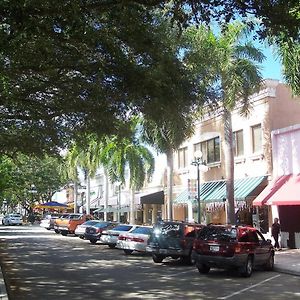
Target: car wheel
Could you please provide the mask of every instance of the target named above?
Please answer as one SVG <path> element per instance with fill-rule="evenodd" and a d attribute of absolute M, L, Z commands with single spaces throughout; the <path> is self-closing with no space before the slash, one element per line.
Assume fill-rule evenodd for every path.
<path fill-rule="evenodd" d="M 61 235 L 66 236 L 67 236 L 68 232 L 66 231 L 61 231 Z"/>
<path fill-rule="evenodd" d="M 271 253 L 267 262 L 264 267 L 264 269 L 268 271 L 272 271 L 274 267 L 274 257 L 273 253 Z"/>
<path fill-rule="evenodd" d="M 91 240 L 90 241 L 91 244 L 96 244 L 97 242 L 98 241 L 93 239 Z"/>
<path fill-rule="evenodd" d="M 116 245 L 112 244 L 108 245 L 110 249 L 114 249 Z"/>
<path fill-rule="evenodd" d="M 132 254 L 133 250 L 125 249 L 123 249 L 125 254 L 128 255 Z"/>
<path fill-rule="evenodd" d="M 165 256 L 154 254 L 152 256 L 153 262 L 157 263 L 161 263 L 163 261 L 164 257 Z"/>
<path fill-rule="evenodd" d="M 59 234 L 61 232 L 57 229 L 54 230 L 56 234 Z"/>
<path fill-rule="evenodd" d="M 250 277 L 252 273 L 253 269 L 253 261 L 251 257 L 248 257 L 246 262 L 244 266 L 242 268 L 241 266 L 240 272 L 241 276 L 246 277 Z"/>
<path fill-rule="evenodd" d="M 205 264 L 197 264 L 197 268 L 199 272 L 199 273 L 203 274 L 207 274 L 210 270 L 210 266 L 209 266 Z"/>

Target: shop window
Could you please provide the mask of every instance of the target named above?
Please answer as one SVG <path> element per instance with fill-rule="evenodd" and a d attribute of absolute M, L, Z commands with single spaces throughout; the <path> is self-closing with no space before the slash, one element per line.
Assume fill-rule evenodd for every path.
<path fill-rule="evenodd" d="M 262 133 L 261 124 L 259 124 L 251 127 L 252 131 L 252 147 L 253 153 L 257 153 L 262 151 Z"/>
<path fill-rule="evenodd" d="M 234 156 L 236 157 L 245 155 L 244 154 L 244 145 L 243 134 L 243 130 L 241 130 L 233 132 L 233 138 Z"/>
<path fill-rule="evenodd" d="M 187 156 L 188 149 L 189 148 L 185 147 L 178 150 L 178 166 L 179 170 L 181 168 L 186 168 L 188 164 L 188 154 Z"/>
<path fill-rule="evenodd" d="M 210 163 L 219 162 L 220 160 L 220 139 L 221 138 L 217 137 L 203 142 L 201 142 L 201 151 L 203 155 L 203 161 Z"/>

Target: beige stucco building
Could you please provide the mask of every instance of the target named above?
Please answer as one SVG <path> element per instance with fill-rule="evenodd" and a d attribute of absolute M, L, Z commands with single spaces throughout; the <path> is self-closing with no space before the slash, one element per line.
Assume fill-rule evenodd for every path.
<path fill-rule="evenodd" d="M 260 92 L 251 97 L 252 109 L 247 117 L 240 115 L 238 107 L 232 112 L 232 124 L 234 139 L 234 160 L 236 215 L 242 223 L 255 223 L 260 219 L 262 223 L 254 225 L 263 226 L 267 231 L 270 221 L 270 213 L 267 207 L 256 209 L 252 207 L 252 202 L 266 186 L 273 176 L 272 148 L 271 131 L 300 123 L 300 99 L 293 98 L 290 89 L 285 85 L 276 80 L 265 80 L 264 85 Z M 207 172 L 200 172 L 200 199 L 202 203 L 201 214 L 205 215 L 207 222 L 217 222 L 224 223 L 226 219 L 226 194 L 224 186 L 224 179 L 226 178 L 223 148 L 224 148 L 224 128 L 221 109 L 220 111 L 205 115 L 195 126 L 195 132 L 193 136 L 184 142 L 174 156 L 174 180 L 173 211 L 174 219 L 191 220 L 197 218 L 197 201 L 195 201 L 196 189 L 196 167 L 191 164 L 199 149 L 202 153 L 204 161 L 208 168 Z"/>

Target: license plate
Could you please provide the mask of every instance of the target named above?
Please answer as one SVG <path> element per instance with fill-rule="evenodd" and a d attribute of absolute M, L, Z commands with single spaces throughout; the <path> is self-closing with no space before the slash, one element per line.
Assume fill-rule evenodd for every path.
<path fill-rule="evenodd" d="M 219 246 L 210 246 L 210 251 L 214 252 L 218 252 L 219 250 Z"/>

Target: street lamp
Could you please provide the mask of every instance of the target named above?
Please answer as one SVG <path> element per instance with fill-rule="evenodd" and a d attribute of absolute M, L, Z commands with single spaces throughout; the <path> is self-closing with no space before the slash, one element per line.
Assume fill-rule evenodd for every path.
<path fill-rule="evenodd" d="M 202 158 L 202 153 L 201 151 L 197 151 L 193 154 L 195 155 L 194 159 L 191 164 L 197 167 L 197 194 L 196 198 L 198 205 L 198 214 L 197 212 L 198 218 L 198 223 L 201 223 L 201 215 L 200 196 L 200 171 L 204 172 L 208 171 L 208 168 Z"/>

